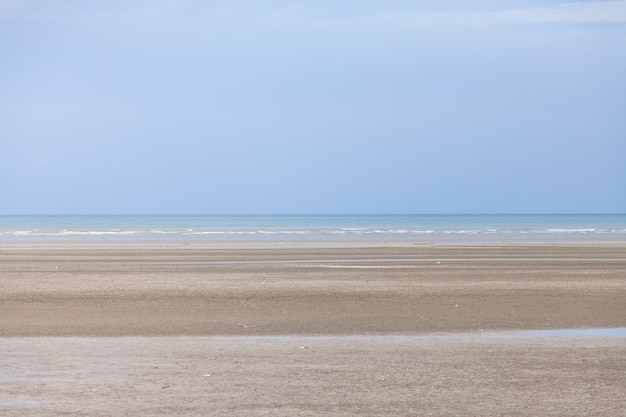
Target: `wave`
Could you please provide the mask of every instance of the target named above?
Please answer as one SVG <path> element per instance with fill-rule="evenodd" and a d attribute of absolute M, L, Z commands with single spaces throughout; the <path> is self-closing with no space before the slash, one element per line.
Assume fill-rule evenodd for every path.
<path fill-rule="evenodd" d="M 545 235 L 605 235 L 626 234 L 626 229 L 596 228 L 512 228 L 496 229 L 492 228 L 480 229 L 423 229 L 401 228 L 343 228 L 334 228 L 294 229 L 267 230 L 261 229 L 225 230 L 185 229 L 121 229 L 99 230 L 64 229 L 56 230 L 8 230 L 0 231 L 0 236 L 17 238 L 24 237 L 95 237 L 102 236 L 119 237 L 130 236 L 139 237 L 162 236 L 196 236 L 200 237 L 239 236 L 334 236 L 447 236 L 452 235 L 483 236 Z"/>

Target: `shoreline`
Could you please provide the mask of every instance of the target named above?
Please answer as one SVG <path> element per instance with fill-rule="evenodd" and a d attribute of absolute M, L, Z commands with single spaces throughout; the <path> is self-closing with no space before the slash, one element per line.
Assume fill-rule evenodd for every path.
<path fill-rule="evenodd" d="M 626 236 L 594 237 L 569 236 L 565 238 L 559 236 L 522 238 L 518 236 L 500 239 L 481 237 L 455 237 L 447 238 L 443 237 L 431 239 L 369 237 L 369 238 L 316 238 L 307 237 L 289 238 L 261 237 L 252 239 L 239 237 L 231 238 L 171 238 L 167 237 L 154 239 L 129 237 L 125 238 L 115 237 L 82 238 L 66 237 L 43 238 L 39 237 L 0 239 L 0 250 L 8 250 L 12 248 L 45 247 L 55 248 L 64 247 L 74 248 L 83 246 L 87 248 L 130 247 L 193 247 L 209 249 L 234 248 L 269 249 L 346 248 L 398 247 L 429 246 L 437 247 L 462 246 L 490 247 L 496 246 L 618 246 L 626 247 Z"/>

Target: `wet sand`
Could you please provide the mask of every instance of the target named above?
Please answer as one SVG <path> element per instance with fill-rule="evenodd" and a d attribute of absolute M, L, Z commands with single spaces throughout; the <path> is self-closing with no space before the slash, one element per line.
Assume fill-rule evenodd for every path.
<path fill-rule="evenodd" d="M 492 330 L 603 327 L 626 327 L 626 246 L 461 246 L 414 246 L 405 247 L 252 249 L 236 247 L 219 249 L 180 246 L 28 247 L 1 248 L 2 298 L 0 309 L 0 336 L 122 336 L 344 334 L 395 334 L 433 332 L 469 332 Z"/>
<path fill-rule="evenodd" d="M 519 245 L 400 245 L 323 247 L 319 245 L 259 246 L 145 245 L 56 245 L 4 246 L 0 248 L 0 343 L 5 354 L 0 361 L 0 415 L 123 415 L 622 415 L 626 405 L 626 342 L 624 338 L 557 338 L 499 339 L 483 336 L 490 332 L 533 329 L 626 327 L 626 246 L 617 244 Z M 432 334 L 451 335 L 455 338 L 435 338 Z"/>

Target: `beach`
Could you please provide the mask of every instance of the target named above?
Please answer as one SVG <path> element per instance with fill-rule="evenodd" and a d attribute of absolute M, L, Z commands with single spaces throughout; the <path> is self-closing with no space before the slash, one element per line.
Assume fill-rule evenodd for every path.
<path fill-rule="evenodd" d="M 618 243 L 511 244 L 420 244 L 368 242 L 233 244 L 211 245 L 197 242 L 137 243 L 122 244 L 72 243 L 5 245 L 0 252 L 1 283 L 0 342 L 5 353 L 0 366 L 0 415 L 283 415 L 620 415 L 626 407 L 626 341 L 623 337 L 515 333 L 525 330 L 626 328 L 626 246 Z"/>

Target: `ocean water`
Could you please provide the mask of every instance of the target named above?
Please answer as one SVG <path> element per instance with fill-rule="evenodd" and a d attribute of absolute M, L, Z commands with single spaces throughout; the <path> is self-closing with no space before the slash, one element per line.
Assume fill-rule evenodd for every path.
<path fill-rule="evenodd" d="M 209 241 L 244 240 L 336 240 L 347 239 L 364 240 L 453 241 L 459 240 L 520 241 L 626 241 L 626 214 L 544 215 L 499 215 L 245 215 L 101 216 L 0 216 L 0 243 L 58 240 L 70 241 L 75 240 L 203 240 Z"/>

